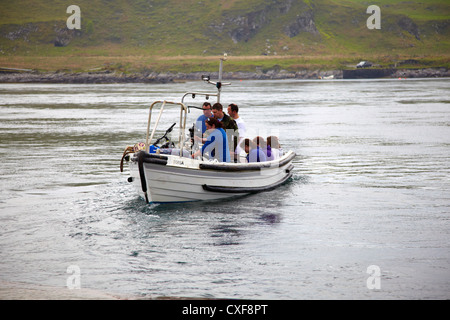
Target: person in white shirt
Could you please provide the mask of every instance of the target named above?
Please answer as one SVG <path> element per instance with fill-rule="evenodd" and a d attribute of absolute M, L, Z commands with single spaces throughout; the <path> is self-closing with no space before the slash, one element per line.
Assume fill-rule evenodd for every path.
<path fill-rule="evenodd" d="M 234 154 L 238 155 L 243 151 L 241 147 L 240 148 L 241 143 L 246 137 L 246 130 L 247 132 L 246 124 L 243 119 L 239 116 L 239 107 L 235 104 L 233 103 L 229 105 L 227 110 L 230 117 L 234 120 L 238 126 L 239 132 L 239 142 Z"/>
<path fill-rule="evenodd" d="M 283 156 L 284 152 L 280 145 L 278 137 L 274 136 L 269 136 L 267 139 L 267 147 L 264 151 L 266 152 L 267 158 L 268 161 L 278 159 Z"/>

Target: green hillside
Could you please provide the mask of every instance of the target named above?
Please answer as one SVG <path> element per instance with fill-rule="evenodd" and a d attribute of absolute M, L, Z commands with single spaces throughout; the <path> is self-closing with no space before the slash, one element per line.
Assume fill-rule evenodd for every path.
<path fill-rule="evenodd" d="M 0 66 L 36 68 L 47 70 L 64 69 L 82 69 L 107 66 L 129 70 L 144 68 L 158 70 L 187 68 L 189 72 L 201 69 L 216 68 L 216 63 L 202 57 L 218 56 L 225 52 L 231 57 L 240 57 L 227 67 L 235 70 L 255 68 L 252 61 L 258 61 L 259 66 L 290 68 L 322 68 L 343 67 L 363 59 L 371 59 L 382 65 L 405 59 L 414 59 L 425 65 L 448 65 L 450 48 L 450 4 L 448 0 L 411 1 L 381 0 L 373 1 L 347 0 L 158 0 L 88 0 L 78 0 L 74 2 L 59 0 L 34 1 L 26 0 L 2 0 L 0 4 Z M 67 7 L 75 3 L 81 8 L 81 30 L 69 30 L 65 24 L 70 15 L 66 11 Z M 366 13 L 368 5 L 378 5 L 381 10 L 381 29 L 369 30 L 365 24 L 370 15 Z"/>

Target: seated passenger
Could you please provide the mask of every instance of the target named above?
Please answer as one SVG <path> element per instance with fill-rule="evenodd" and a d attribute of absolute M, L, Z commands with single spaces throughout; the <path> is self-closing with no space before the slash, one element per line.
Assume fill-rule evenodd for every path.
<path fill-rule="evenodd" d="M 259 147 L 264 150 L 266 149 L 266 142 L 263 137 L 259 136 L 258 136 L 254 138 L 253 137 L 253 142 Z"/>
<path fill-rule="evenodd" d="M 214 118 L 208 118 L 205 122 L 207 130 L 207 133 L 209 133 L 208 137 L 201 150 L 199 150 L 192 155 L 192 159 L 201 155 L 205 157 L 209 154 L 209 159 L 216 159 L 221 162 L 230 162 L 230 154 L 228 142 L 225 130 L 222 127 L 221 122 Z"/>
<path fill-rule="evenodd" d="M 259 136 L 258 136 L 254 138 L 253 141 L 256 145 L 258 149 L 260 149 L 263 154 L 264 152 L 265 160 L 259 161 L 257 162 L 268 161 L 267 156 L 267 146 L 266 142 L 263 137 Z"/>
<path fill-rule="evenodd" d="M 267 146 L 266 153 L 267 159 L 268 161 L 273 160 L 280 158 L 283 154 L 283 152 L 279 143 L 278 137 L 274 136 L 269 136 L 267 139 Z"/>
<path fill-rule="evenodd" d="M 264 152 L 263 152 L 261 148 L 259 148 L 255 142 L 247 138 L 248 139 L 244 139 L 241 145 L 247 154 L 247 161 L 248 163 L 255 162 L 262 162 L 266 161 L 266 156 Z"/>

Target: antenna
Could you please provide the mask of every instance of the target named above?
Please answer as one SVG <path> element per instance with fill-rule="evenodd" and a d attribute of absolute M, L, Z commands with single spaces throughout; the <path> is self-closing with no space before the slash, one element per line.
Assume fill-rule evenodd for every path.
<path fill-rule="evenodd" d="M 226 61 L 227 59 L 227 53 L 224 53 L 223 57 L 220 58 L 219 73 L 219 78 L 217 82 L 210 81 L 210 77 L 207 75 L 202 75 L 202 80 L 210 84 L 211 84 L 215 85 L 218 90 L 217 99 L 218 104 L 220 101 L 220 95 L 221 89 L 223 85 L 231 85 L 231 83 L 226 83 L 222 82 L 223 68 L 223 61 Z"/>

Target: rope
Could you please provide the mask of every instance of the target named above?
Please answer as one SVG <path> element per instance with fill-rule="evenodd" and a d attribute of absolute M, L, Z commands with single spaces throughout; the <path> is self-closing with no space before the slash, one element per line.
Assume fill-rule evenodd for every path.
<path fill-rule="evenodd" d="M 130 153 L 134 153 L 135 151 L 134 152 L 134 147 L 132 146 L 127 146 L 125 150 L 124 151 L 120 164 L 120 171 L 123 172 L 123 162 L 126 155 Z"/>

